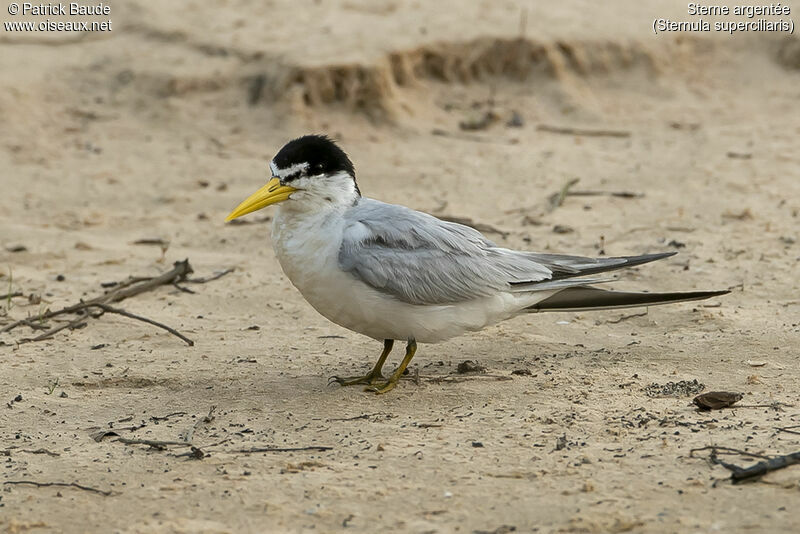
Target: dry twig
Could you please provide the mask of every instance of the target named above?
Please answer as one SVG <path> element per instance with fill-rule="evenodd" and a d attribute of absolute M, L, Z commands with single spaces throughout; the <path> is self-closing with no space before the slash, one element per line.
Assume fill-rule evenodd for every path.
<path fill-rule="evenodd" d="M 602 137 L 612 137 L 625 138 L 631 136 L 631 132 L 627 131 L 600 129 L 587 129 L 567 127 L 562 127 L 543 124 L 537 125 L 537 130 L 552 133 L 559 134 L 583 136 Z"/>
<path fill-rule="evenodd" d="M 164 324 L 110 305 L 165 285 L 176 285 L 181 282 L 204 283 L 217 279 L 234 270 L 231 268 L 206 278 L 189 279 L 188 276 L 194 272 L 187 259 L 182 261 L 175 262 L 172 269 L 155 277 L 132 277 L 124 282 L 111 284 L 114 288 L 99 296 L 53 311 L 49 310 L 39 316 L 22 319 L 0 328 L 0 333 L 8 332 L 20 326 L 27 326 L 35 330 L 46 330 L 35 337 L 19 339 L 19 343 L 32 342 L 49 339 L 62 330 L 81 328 L 87 325 L 89 320 L 99 318 L 105 313 L 112 313 L 150 324 L 163 329 L 192 346 L 194 342 L 174 329 Z M 63 315 L 77 315 L 67 322 L 51 328 L 45 326 L 45 322 Z M 92 309 L 98 310 L 92 313 Z"/>
<path fill-rule="evenodd" d="M 769 457 L 727 447 L 709 446 L 690 450 L 690 456 L 693 456 L 695 451 L 706 450 L 711 450 L 708 460 L 711 464 L 719 465 L 731 471 L 731 482 L 735 484 L 760 478 L 770 472 L 800 463 L 800 452 L 791 453 L 774 457 Z M 717 456 L 717 451 L 724 451 L 733 454 L 738 454 L 763 459 L 762 461 L 745 468 L 720 460 Z"/>
<path fill-rule="evenodd" d="M 197 421 L 189 431 L 188 430 L 183 440 L 187 443 L 192 443 L 194 434 L 195 432 L 201 425 L 212 422 L 215 418 L 214 413 L 216 409 L 216 405 L 212 405 L 209 410 L 208 414 L 202 418 Z"/>
<path fill-rule="evenodd" d="M 4 484 L 13 485 L 32 485 L 38 487 L 49 487 L 53 486 L 62 487 L 74 487 L 86 491 L 99 494 L 105 496 L 110 496 L 114 493 L 110 491 L 106 491 L 91 487 L 82 485 L 74 482 L 69 483 L 57 482 L 41 482 L 21 480 L 22 481 L 5 481 Z"/>
<path fill-rule="evenodd" d="M 303 447 L 257 447 L 248 449 L 226 450 L 219 452 L 230 453 L 235 453 L 246 454 L 268 452 L 285 452 L 308 451 L 315 451 L 322 452 L 332 450 L 334 447 L 326 446 L 307 446 Z"/>

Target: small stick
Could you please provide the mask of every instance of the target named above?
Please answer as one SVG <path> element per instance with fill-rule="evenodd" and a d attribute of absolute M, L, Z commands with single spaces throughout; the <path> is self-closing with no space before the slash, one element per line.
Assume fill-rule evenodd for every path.
<path fill-rule="evenodd" d="M 796 464 L 800 463 L 800 452 L 796 452 L 785 455 L 779 456 L 765 461 L 759 462 L 747 468 L 743 468 L 736 466 L 724 466 L 727 468 L 736 467 L 736 469 L 732 469 L 731 478 L 734 484 L 753 478 L 758 478 L 772 471 L 778 470 Z"/>
<path fill-rule="evenodd" d="M 600 191 L 588 190 L 586 191 L 569 191 L 566 196 L 609 196 L 623 198 L 641 198 L 645 196 L 644 193 L 639 193 L 628 191 Z"/>
<path fill-rule="evenodd" d="M 56 482 L 45 482 L 27 481 L 24 480 L 20 481 L 5 481 L 4 484 L 15 485 L 32 485 L 38 487 L 48 487 L 52 486 L 63 487 L 72 487 L 106 496 L 110 496 L 114 493 L 110 491 L 106 491 L 91 487 L 82 485 L 74 482 L 70 483 Z"/>
<path fill-rule="evenodd" d="M 231 267 L 207 277 L 195 278 L 188 278 L 182 281 L 188 283 L 192 283 L 203 284 L 212 281 L 216 280 L 226 275 L 235 271 L 235 268 Z"/>
<path fill-rule="evenodd" d="M 239 453 L 244 454 L 268 452 L 285 452 L 308 451 L 317 451 L 322 452 L 332 450 L 334 447 L 326 446 L 307 446 L 305 447 L 288 447 L 284 448 L 272 447 L 259 447 L 247 449 L 231 450 L 219 451 L 226 453 Z"/>
<path fill-rule="evenodd" d="M 153 422 L 157 422 L 167 420 L 171 418 L 171 417 L 187 415 L 187 412 L 178 411 L 180 412 L 173 412 L 168 414 L 164 416 L 152 416 L 148 419 Z M 125 422 L 133 419 L 132 415 L 131 417 L 126 419 L 117 421 L 118 422 Z"/>
<path fill-rule="evenodd" d="M 516 144 L 511 140 L 506 140 L 484 136 L 461 133 L 456 133 L 436 128 L 430 131 L 432 135 L 433 135 L 468 141 L 479 142 L 502 144 Z"/>
<path fill-rule="evenodd" d="M 2 295 L 0 295 L 0 300 L 4 300 L 10 298 L 21 297 L 25 295 L 21 292 L 11 292 L 13 293 L 9 293 Z"/>
<path fill-rule="evenodd" d="M 148 318 L 131 313 L 123 309 L 115 308 L 105 304 L 96 303 L 91 305 L 97 307 L 98 307 L 107 312 L 117 314 L 144 322 L 158 327 L 163 329 L 184 341 L 190 346 L 194 346 L 194 341 L 188 338 L 176 330 L 164 324 Z"/>
<path fill-rule="evenodd" d="M 749 452 L 738 449 L 728 447 L 720 446 L 715 446 L 706 446 L 698 448 L 694 448 L 690 450 L 690 457 L 695 457 L 693 453 L 705 450 L 710 450 L 715 453 L 718 451 L 722 451 L 727 452 L 730 454 L 737 454 L 750 457 L 764 459 L 769 459 L 770 457 L 763 455 Z"/>
<path fill-rule="evenodd" d="M 342 418 L 331 418 L 327 419 L 328 422 L 341 421 L 350 421 L 364 419 L 368 419 L 373 416 L 376 415 L 381 415 L 377 413 L 373 414 L 363 414 L 358 416 Z"/>
<path fill-rule="evenodd" d="M 197 429 L 203 424 L 212 422 L 215 418 L 214 413 L 216 409 L 216 405 L 212 405 L 207 415 L 197 421 L 189 431 L 187 431 L 184 441 L 191 444 L 192 443 L 194 434 Z"/>
<path fill-rule="evenodd" d="M 57 333 L 68 328 L 73 329 L 85 326 L 87 317 L 86 315 L 81 315 L 73 320 L 51 329 L 33 338 L 24 338 L 19 341 L 20 343 L 40 341 L 48 339 Z"/>
<path fill-rule="evenodd" d="M 120 437 L 116 440 L 127 445 L 147 445 L 156 449 L 163 450 L 170 446 L 177 446 L 190 447 L 193 445 L 184 441 L 164 441 L 158 440 L 136 439 L 132 439 Z"/>
<path fill-rule="evenodd" d="M 180 291 L 189 294 L 196 294 L 196 292 L 180 285 L 177 282 L 173 282 L 172 285 L 174 287 Z"/>
<path fill-rule="evenodd" d="M 571 187 L 578 183 L 580 179 L 578 178 L 573 178 L 566 183 L 558 192 L 553 194 L 548 198 L 550 206 L 550 211 L 552 211 L 556 208 L 562 206 L 565 199 Z"/>
<path fill-rule="evenodd" d="M 770 472 L 782 469 L 791 465 L 800 464 L 800 452 L 792 453 L 771 458 L 725 447 L 720 447 L 711 446 L 690 450 L 690 457 L 695 450 L 711 449 L 711 453 L 709 457 L 710 462 L 721 466 L 731 471 L 731 482 L 735 484 L 764 476 Z M 738 454 L 759 458 L 763 458 L 764 460 L 746 468 L 741 467 L 718 459 L 716 454 L 718 450 L 723 450 Z"/>
<path fill-rule="evenodd" d="M 631 136 L 631 132 L 629 131 L 598 129 L 586 129 L 567 127 L 562 127 L 543 124 L 537 125 L 537 130 L 552 133 L 559 134 L 585 136 L 602 137 L 611 137 L 626 138 Z"/>
<path fill-rule="evenodd" d="M 794 405 L 784 403 L 780 402 L 772 402 L 774 403 L 766 404 L 742 405 L 735 405 L 730 407 L 731 409 L 744 408 L 771 408 L 777 411 L 783 411 L 780 406 L 790 407 L 794 407 Z"/>
<path fill-rule="evenodd" d="M 112 290 L 90 300 L 77 303 L 55 311 L 49 311 L 36 318 L 41 321 L 45 321 L 60 315 L 74 313 L 84 310 L 95 304 L 115 303 L 166 284 L 170 284 L 175 281 L 182 281 L 193 271 L 187 259 L 174 263 L 173 269 L 156 277 L 150 278 L 137 278 L 121 284 Z M 30 318 L 25 318 L 10 324 L 0 329 L 0 334 L 22 325 L 29 325 Z"/>
<path fill-rule="evenodd" d="M 508 381 L 513 380 L 512 376 L 503 375 L 481 374 L 474 374 L 476 375 L 458 376 L 449 375 L 439 376 L 430 376 L 420 375 L 419 380 L 427 380 L 436 383 L 457 383 L 471 380 L 484 379 L 499 381 Z M 414 376 L 408 379 L 414 379 Z"/>
<path fill-rule="evenodd" d="M 607 324 L 617 324 L 629 319 L 638 317 L 642 317 L 648 315 L 647 311 L 643 312 L 623 316 L 615 320 L 608 320 L 603 323 Z"/>
<path fill-rule="evenodd" d="M 41 324 L 37 318 L 28 317 L 30 318 L 22 320 L 23 324 L 29 327 L 34 330 L 46 330 L 49 328 L 45 325 Z M 1 330 L 0 329 L 0 333 L 4 332 L 5 328 Z"/>
<path fill-rule="evenodd" d="M 35 450 L 29 449 L 22 449 L 21 451 L 26 453 L 35 454 L 45 454 L 49 456 L 55 457 L 59 457 L 61 453 L 57 453 L 44 448 L 40 448 Z"/>

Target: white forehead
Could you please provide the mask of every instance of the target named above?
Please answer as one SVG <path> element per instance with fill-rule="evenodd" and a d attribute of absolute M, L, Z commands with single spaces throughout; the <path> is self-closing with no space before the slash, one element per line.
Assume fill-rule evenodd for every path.
<path fill-rule="evenodd" d="M 310 164 L 306 162 L 295 164 L 287 168 L 281 169 L 276 166 L 274 161 L 270 161 L 269 165 L 272 175 L 281 179 L 285 178 L 294 174 L 300 171 L 307 170 Z"/>

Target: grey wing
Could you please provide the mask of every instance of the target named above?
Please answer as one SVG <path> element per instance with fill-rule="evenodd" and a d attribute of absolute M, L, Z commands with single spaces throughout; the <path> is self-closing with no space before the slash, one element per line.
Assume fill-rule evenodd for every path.
<path fill-rule="evenodd" d="M 599 259 L 520 252 L 499 247 L 470 227 L 443 221 L 429 215 L 396 205 L 386 204 L 369 199 L 363 199 L 346 213 L 346 226 L 338 258 L 340 267 L 365 283 L 402 301 L 414 304 L 449 304 L 491 295 L 504 291 L 523 292 L 561 288 L 605 280 L 575 280 L 571 278 L 626 266 L 626 258 Z"/>
<path fill-rule="evenodd" d="M 558 289 L 606 281 L 611 279 L 588 279 L 579 277 L 646 263 L 670 256 L 675 253 L 665 253 L 626 257 L 596 258 L 515 251 L 496 246 L 473 228 L 440 220 L 432 216 L 403 207 L 363 198 L 345 214 L 346 225 L 338 257 L 340 267 L 365 283 L 402 301 L 413 304 L 451 304 L 503 292 L 525 292 Z"/>
<path fill-rule="evenodd" d="M 347 224 L 339 253 L 339 266 L 369 285 L 402 301 L 414 304 L 450 304 L 511 290 L 512 284 L 550 279 L 552 273 L 550 269 L 523 254 L 497 247 L 472 228 L 454 223 L 442 221 L 432 216 L 400 206 L 383 203 L 369 199 L 362 199 L 346 214 Z"/>

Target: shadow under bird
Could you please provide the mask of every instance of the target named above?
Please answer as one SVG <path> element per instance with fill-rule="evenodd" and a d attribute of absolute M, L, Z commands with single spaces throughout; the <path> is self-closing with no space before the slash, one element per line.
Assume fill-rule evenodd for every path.
<path fill-rule="evenodd" d="M 518 251 L 496 245 L 473 228 L 440 219 L 409 208 L 363 197 L 356 182 L 354 166 L 346 153 L 328 137 L 309 134 L 287 143 L 270 162 L 271 180 L 244 201 L 227 217 L 228 221 L 277 203 L 272 229 L 273 246 L 284 273 L 305 298 L 320 314 L 337 324 L 385 343 L 377 364 L 364 376 L 330 379 L 342 385 L 364 384 L 369 391 L 384 393 L 393 389 L 415 354 L 417 343 L 439 342 L 528 312 L 585 310 L 635 307 L 704 299 L 730 292 L 725 290 L 659 293 L 609 291 L 589 285 L 613 280 L 594 275 L 670 257 L 673 252 L 624 257 L 597 258 Z M 396 339 L 407 342 L 405 357 L 388 380 L 381 371 Z"/>

